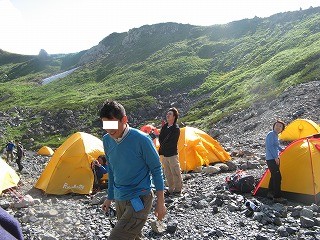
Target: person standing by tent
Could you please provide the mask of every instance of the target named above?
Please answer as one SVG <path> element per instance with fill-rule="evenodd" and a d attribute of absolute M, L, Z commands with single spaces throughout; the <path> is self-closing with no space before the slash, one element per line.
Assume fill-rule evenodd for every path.
<path fill-rule="evenodd" d="M 157 153 L 150 138 L 137 129 L 131 128 L 128 124 L 128 119 L 124 107 L 119 103 L 115 101 L 106 101 L 100 111 L 100 117 L 103 122 L 103 127 L 107 133 L 103 137 L 103 143 L 109 170 L 107 197 L 101 208 L 107 213 L 113 200 L 115 202 L 117 222 L 110 234 L 108 240 L 129 239 L 140 239 L 142 229 L 146 221 L 152 206 L 153 194 L 151 190 L 151 175 L 155 186 L 157 200 L 155 208 L 155 214 L 159 221 L 163 219 L 166 213 L 166 209 L 164 201 L 164 185 L 161 164 Z"/>
<path fill-rule="evenodd" d="M 9 161 L 9 156 L 11 156 L 11 160 L 13 163 L 13 150 L 15 146 L 13 142 L 14 141 L 9 141 L 6 145 L 6 151 L 7 161 Z"/>
<path fill-rule="evenodd" d="M 162 161 L 163 167 L 169 190 L 168 194 L 180 195 L 182 190 L 182 179 L 180 165 L 178 157 L 178 141 L 180 134 L 180 129 L 177 123 L 178 116 L 179 114 L 177 109 L 173 107 L 169 109 L 166 115 L 166 119 L 167 121 L 165 125 L 161 129 L 159 137 L 160 146 L 159 151 L 159 155 L 163 155 Z"/>
<path fill-rule="evenodd" d="M 281 181 L 280 162 L 279 153 L 284 150 L 280 147 L 278 136 L 278 134 L 282 132 L 285 128 L 285 124 L 283 121 L 277 120 L 273 125 L 273 130 L 268 133 L 266 137 L 265 145 L 266 147 L 266 161 L 269 171 L 270 169 L 271 177 L 269 183 L 269 191 L 268 196 L 271 197 L 273 193 L 273 198 L 274 202 L 283 202 L 286 200 L 285 199 L 281 197 Z"/>
<path fill-rule="evenodd" d="M 21 161 L 25 153 L 24 154 L 24 149 L 22 143 L 17 140 L 16 140 L 17 156 L 16 162 L 18 166 L 20 172 L 23 168 L 23 167 L 21 163 Z"/>

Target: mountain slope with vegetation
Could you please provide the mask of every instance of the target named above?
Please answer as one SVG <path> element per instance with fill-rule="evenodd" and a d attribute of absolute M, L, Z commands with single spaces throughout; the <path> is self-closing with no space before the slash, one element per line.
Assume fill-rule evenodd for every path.
<path fill-rule="evenodd" d="M 187 124 L 197 126 L 204 130 L 209 130 L 213 124 L 228 115 L 250 106 L 256 101 L 272 99 L 284 91 L 287 87 L 306 82 L 318 80 L 320 73 L 320 7 L 292 12 L 281 13 L 265 18 L 244 19 L 227 24 L 204 27 L 172 23 L 163 23 L 135 28 L 125 33 L 114 33 L 106 37 L 96 46 L 78 53 L 61 55 L 37 56 L 24 56 L 0 51 L 0 109 L 3 121 L 19 115 L 17 124 L 4 123 L 0 133 L 4 142 L 10 138 L 35 139 L 37 144 L 44 143 L 59 144 L 67 136 L 76 130 L 100 134 L 97 112 L 104 99 L 114 99 L 123 103 L 129 112 L 131 125 L 138 126 L 151 121 L 159 121 L 168 107 L 173 105 L 181 109 L 181 121 Z M 64 78 L 45 85 L 41 84 L 42 79 L 74 67 L 79 67 L 76 71 Z M 67 115 L 69 127 L 61 128 L 61 122 L 55 118 Z M 41 134 L 32 131 L 40 124 L 43 130 Z"/>

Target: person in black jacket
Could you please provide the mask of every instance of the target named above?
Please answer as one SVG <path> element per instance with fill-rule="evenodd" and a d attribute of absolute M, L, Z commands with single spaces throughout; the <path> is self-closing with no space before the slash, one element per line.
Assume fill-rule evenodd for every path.
<path fill-rule="evenodd" d="M 167 123 L 165 123 L 161 129 L 159 137 L 160 148 L 159 149 L 159 155 L 163 155 L 162 162 L 167 183 L 169 190 L 168 194 L 180 195 L 182 188 L 182 179 L 180 165 L 178 157 L 178 141 L 180 134 L 180 129 L 177 123 L 178 116 L 179 114 L 177 109 L 173 107 L 168 110 L 166 117 Z"/>

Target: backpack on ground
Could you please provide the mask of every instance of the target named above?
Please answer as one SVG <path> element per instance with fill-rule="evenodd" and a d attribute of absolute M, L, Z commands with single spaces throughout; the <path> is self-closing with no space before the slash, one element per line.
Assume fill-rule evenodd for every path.
<path fill-rule="evenodd" d="M 230 191 L 232 192 L 249 193 L 255 188 L 255 180 L 253 176 L 248 174 L 244 171 L 242 170 L 238 170 L 236 173 L 230 176 L 226 177 L 226 182 Z"/>

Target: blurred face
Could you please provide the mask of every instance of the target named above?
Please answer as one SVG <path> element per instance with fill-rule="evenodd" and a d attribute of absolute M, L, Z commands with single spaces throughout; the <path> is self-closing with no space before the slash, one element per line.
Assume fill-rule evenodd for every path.
<path fill-rule="evenodd" d="M 284 129 L 283 128 L 283 124 L 277 122 L 274 127 L 274 129 L 278 134 L 282 132 Z"/>
<path fill-rule="evenodd" d="M 121 120 L 114 118 L 110 119 L 106 118 L 101 118 L 102 122 L 103 120 L 104 129 L 112 138 L 116 139 L 121 138 L 125 129 L 127 122 L 127 116 L 124 116 Z"/>
<path fill-rule="evenodd" d="M 168 123 L 173 123 L 175 119 L 175 117 L 172 111 L 168 111 L 166 115 L 166 119 Z"/>

